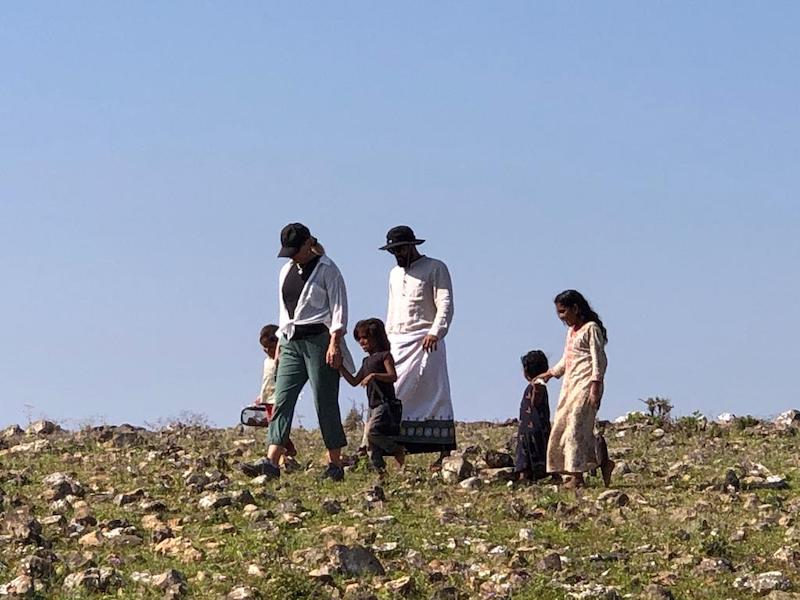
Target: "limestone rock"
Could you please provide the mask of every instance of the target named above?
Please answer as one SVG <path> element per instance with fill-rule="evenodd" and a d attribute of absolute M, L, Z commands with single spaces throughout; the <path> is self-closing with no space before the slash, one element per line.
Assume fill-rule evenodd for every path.
<path fill-rule="evenodd" d="M 472 476 L 474 477 L 469 477 L 460 482 L 459 485 L 462 488 L 469 490 L 476 490 L 480 488 L 482 484 L 482 480 L 478 477 Z"/>
<path fill-rule="evenodd" d="M 124 506 L 133 503 L 142 499 L 145 495 L 145 490 L 139 488 L 130 492 L 122 493 L 118 495 L 114 498 L 114 503 L 118 506 Z"/>
<path fill-rule="evenodd" d="M 39 420 L 32 423 L 26 428 L 25 433 L 28 435 L 50 435 L 57 432 L 61 429 L 58 425 L 53 422 L 46 420 Z"/>
<path fill-rule="evenodd" d="M 24 432 L 19 426 L 15 424 L 5 428 L 0 434 L 0 439 L 8 440 L 14 438 L 22 436 Z"/>
<path fill-rule="evenodd" d="M 205 510 L 213 510 L 232 505 L 233 500 L 230 495 L 215 493 L 211 493 L 202 497 L 199 502 L 199 507 Z"/>
<path fill-rule="evenodd" d="M 254 600 L 260 597 L 258 591 L 253 588 L 246 586 L 237 586 L 231 590 L 231 591 L 225 598 L 228 600 Z"/>
<path fill-rule="evenodd" d="M 186 588 L 187 582 L 185 575 L 179 571 L 174 569 L 170 569 L 158 575 L 153 575 L 150 580 L 150 584 L 154 587 L 162 590 L 166 590 L 172 588 Z"/>
<path fill-rule="evenodd" d="M 800 411 L 794 409 L 783 412 L 774 419 L 773 423 L 780 428 L 799 427 L 800 425 Z"/>
<path fill-rule="evenodd" d="M 662 585 L 654 584 L 650 584 L 642 591 L 641 600 L 674 600 L 674 596 L 670 590 Z"/>
<path fill-rule="evenodd" d="M 550 553 L 545 556 L 537 563 L 536 568 L 543 571 L 560 571 L 562 568 L 562 561 L 560 555 L 557 553 Z"/>
<path fill-rule="evenodd" d="M 514 459 L 509 453 L 490 450 L 485 453 L 483 458 L 488 468 L 492 469 L 501 468 L 514 467 Z"/>
<path fill-rule="evenodd" d="M 13 541 L 26 545 L 32 544 L 39 545 L 42 539 L 41 536 L 42 528 L 41 524 L 24 509 L 20 509 L 6 516 L 3 529 L 8 533 Z"/>
<path fill-rule="evenodd" d="M 22 575 L 0 586 L 0 596 L 10 596 L 16 598 L 33 598 L 35 590 L 33 579 L 27 575 Z"/>
<path fill-rule="evenodd" d="M 444 457 L 441 467 L 441 473 L 443 480 L 447 483 L 455 484 L 473 475 L 474 469 L 472 464 L 464 458 L 459 456 Z"/>
<path fill-rule="evenodd" d="M 90 592 L 110 592 L 122 585 L 122 578 L 114 569 L 108 568 L 90 568 L 86 570 L 69 574 L 64 580 L 63 587 L 67 590 L 84 590 Z"/>
<path fill-rule="evenodd" d="M 513 467 L 500 467 L 498 468 L 486 469 L 481 472 L 481 476 L 490 482 L 503 482 L 515 480 L 515 472 Z"/>
<path fill-rule="evenodd" d="M 339 571 L 348 576 L 382 575 L 386 574 L 384 568 L 380 562 L 370 550 L 359 545 L 351 546 L 337 544 L 332 547 L 333 562 L 335 566 Z"/>
<path fill-rule="evenodd" d="M 629 497 L 623 492 L 612 488 L 611 490 L 607 490 L 599 494 L 597 498 L 598 503 L 609 506 L 607 505 L 622 507 L 628 505 L 630 501 Z"/>
<path fill-rule="evenodd" d="M 390 581 L 385 584 L 385 588 L 389 590 L 394 594 L 398 594 L 404 596 L 410 593 L 414 590 L 414 580 L 409 576 L 404 576 Z"/>
<path fill-rule="evenodd" d="M 49 502 L 63 499 L 68 496 L 73 496 L 80 497 L 84 495 L 84 490 L 82 485 L 72 478 L 61 472 L 55 472 L 45 477 L 42 482 L 43 486 L 46 488 L 43 494 L 43 498 Z"/>

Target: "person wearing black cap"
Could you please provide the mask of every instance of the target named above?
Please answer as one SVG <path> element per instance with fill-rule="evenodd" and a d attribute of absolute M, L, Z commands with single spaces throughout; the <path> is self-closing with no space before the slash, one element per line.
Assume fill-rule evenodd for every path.
<path fill-rule="evenodd" d="M 403 420 L 399 439 L 410 453 L 439 452 L 441 457 L 431 467 L 438 468 L 443 457 L 456 447 L 454 418 L 447 365 L 445 338 L 452 322 L 454 308 L 451 277 L 447 266 L 441 261 L 420 254 L 417 247 L 425 241 L 417 238 L 409 226 L 398 226 L 388 230 L 386 244 L 379 249 L 390 252 L 395 258 L 398 265 L 390 271 L 388 312 L 386 326 L 397 371 L 396 393 L 403 403 Z"/>
<path fill-rule="evenodd" d="M 253 464 L 242 464 L 242 470 L 249 476 L 265 475 L 276 478 L 281 474 L 278 465 L 287 445 L 295 406 L 302 388 L 309 380 L 313 390 L 320 430 L 328 452 L 329 464 L 322 476 L 341 481 L 344 475 L 341 460 L 341 450 L 347 443 L 342 425 L 338 401 L 339 389 L 339 367 L 343 364 L 352 371 L 354 367 L 343 338 L 347 325 L 347 297 L 345 284 L 341 272 L 306 226 L 300 223 L 291 223 L 280 232 L 281 248 L 277 256 L 291 259 L 281 269 L 279 278 L 280 332 L 279 354 L 274 396 L 275 402 L 268 432 L 269 447 L 266 458 Z"/>

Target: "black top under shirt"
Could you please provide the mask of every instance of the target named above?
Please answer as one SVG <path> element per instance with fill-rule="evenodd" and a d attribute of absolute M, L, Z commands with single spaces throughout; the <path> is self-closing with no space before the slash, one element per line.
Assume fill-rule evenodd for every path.
<path fill-rule="evenodd" d="M 290 319 L 294 319 L 297 306 L 301 295 L 306 283 L 318 265 L 320 257 L 316 256 L 302 267 L 302 274 L 294 263 L 287 274 L 282 287 L 282 296 Z M 323 323 L 309 325 L 296 325 L 294 334 L 292 339 L 301 339 L 321 334 L 329 330 Z"/>
<path fill-rule="evenodd" d="M 397 402 L 393 383 L 377 381 L 373 379 L 367 387 L 366 391 L 368 398 L 368 403 L 370 408 L 374 408 L 384 403 L 393 404 Z M 371 354 L 364 358 L 360 369 L 356 375 L 356 379 L 361 379 L 372 373 L 379 374 L 385 374 L 387 371 L 384 363 L 387 357 L 390 353 L 388 350 Z"/>

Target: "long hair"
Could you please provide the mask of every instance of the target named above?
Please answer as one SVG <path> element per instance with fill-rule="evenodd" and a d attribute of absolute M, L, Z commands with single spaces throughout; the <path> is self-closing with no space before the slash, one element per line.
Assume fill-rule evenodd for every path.
<path fill-rule="evenodd" d="M 389 351 L 391 348 L 383 321 L 377 318 L 371 318 L 358 321 L 355 326 L 353 331 L 353 335 L 356 341 L 363 337 L 367 337 L 373 341 L 378 351 Z"/>
<path fill-rule="evenodd" d="M 608 338 L 607 331 L 602 321 L 597 313 L 593 310 L 588 302 L 582 294 L 575 290 L 565 290 L 556 296 L 554 300 L 555 303 L 568 308 L 576 305 L 583 322 L 595 322 L 601 330 L 607 344 Z"/>
<path fill-rule="evenodd" d="M 323 245 L 319 242 L 317 238 L 312 236 L 310 239 L 312 244 L 311 247 L 311 252 L 316 256 L 321 256 L 325 254 L 325 249 Z"/>

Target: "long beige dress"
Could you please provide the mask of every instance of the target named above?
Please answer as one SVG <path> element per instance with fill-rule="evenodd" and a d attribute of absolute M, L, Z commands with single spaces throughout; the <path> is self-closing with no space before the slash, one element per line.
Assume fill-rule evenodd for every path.
<path fill-rule="evenodd" d="M 581 473 L 596 468 L 598 464 L 595 447 L 594 431 L 596 411 L 589 403 L 590 382 L 597 381 L 602 384 L 607 365 L 607 360 L 604 348 L 606 341 L 601 329 L 595 322 L 588 322 L 576 331 L 572 327 L 568 330 L 564 352 L 560 360 L 550 371 L 554 377 L 563 379 L 554 422 L 548 444 L 547 461 L 547 471 L 553 473 Z"/>

